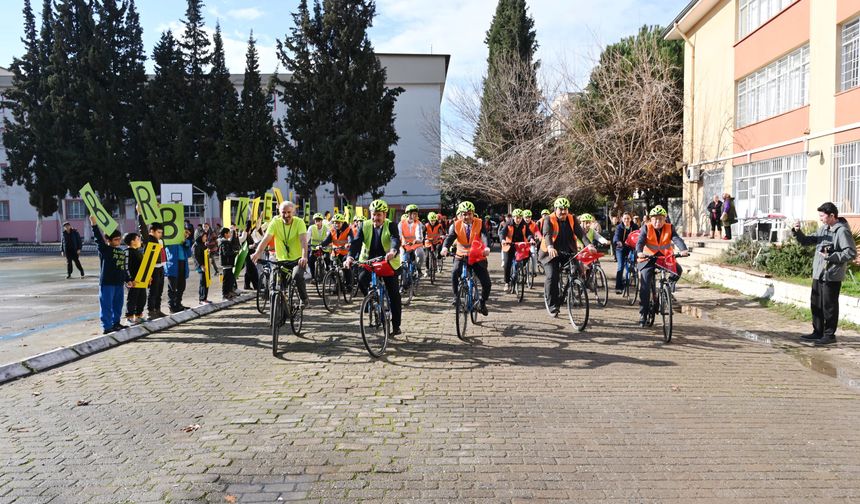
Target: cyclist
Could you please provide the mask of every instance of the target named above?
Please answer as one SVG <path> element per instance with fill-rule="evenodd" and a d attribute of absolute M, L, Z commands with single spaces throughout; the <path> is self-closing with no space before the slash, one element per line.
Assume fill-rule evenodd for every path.
<path fill-rule="evenodd" d="M 308 264 L 308 239 L 306 225 L 303 219 L 294 216 L 295 210 L 294 203 L 285 200 L 279 207 L 279 215 L 275 217 L 269 222 L 266 232 L 251 259 L 256 263 L 265 252 L 269 244 L 274 240 L 275 244 L 275 256 L 277 261 L 283 261 L 298 262 L 291 273 L 297 288 L 303 304 L 307 306 L 309 302 L 304 277 L 305 269 Z"/>
<path fill-rule="evenodd" d="M 324 248 L 332 246 L 332 257 L 337 256 L 344 258 L 348 253 L 348 247 L 354 237 L 352 229 L 343 214 L 336 213 L 332 218 L 330 235 L 319 245 Z M 344 277 L 347 285 L 351 285 L 351 271 L 347 269 Z"/>
<path fill-rule="evenodd" d="M 429 264 L 430 254 L 435 254 L 437 258 L 441 257 L 441 245 L 444 238 L 443 235 L 444 231 L 443 224 L 439 222 L 438 215 L 434 212 L 429 212 L 427 216 L 428 222 L 425 226 L 425 246 L 429 249 L 426 255 L 425 262 L 429 270 Z"/>
<path fill-rule="evenodd" d="M 526 223 L 527 223 L 532 234 L 531 245 L 531 255 L 530 259 L 531 265 L 531 275 L 536 277 L 537 267 L 537 248 L 536 244 L 539 243 L 542 237 L 541 232 L 540 223 L 533 221 L 531 210 L 525 209 L 523 212 L 523 217 Z"/>
<path fill-rule="evenodd" d="M 585 234 L 590 241 L 594 244 L 598 244 L 604 246 L 609 246 L 610 242 L 600 234 L 599 228 L 599 224 L 595 219 L 593 215 L 589 213 L 585 213 L 579 216 L 579 220 L 583 226 Z"/>
<path fill-rule="evenodd" d="M 517 208 L 512 211 L 513 219 L 512 223 L 505 227 L 500 227 L 499 235 L 499 239 L 502 244 L 502 249 L 505 255 L 504 266 L 504 274 L 505 288 L 509 290 L 511 281 L 510 274 L 512 264 L 515 258 L 515 250 L 512 250 L 512 243 L 523 242 L 529 241 L 533 235 L 528 225 L 524 220 L 522 210 Z"/>
<path fill-rule="evenodd" d="M 541 216 L 539 220 L 537 222 L 538 233 L 542 234 L 541 235 L 540 238 L 542 239 L 543 226 L 551 212 L 547 209 L 543 209 L 541 212 Z"/>
<path fill-rule="evenodd" d="M 667 211 L 661 205 L 657 205 L 649 213 L 650 223 L 645 224 L 636 245 L 636 250 L 639 264 L 640 286 L 640 311 L 639 326 L 644 327 L 646 323 L 646 316 L 650 309 L 651 295 L 651 285 L 654 280 L 656 265 L 647 259 L 652 256 L 673 255 L 673 246 L 677 246 L 682 256 L 689 255 L 687 246 L 671 224 L 667 223 Z M 677 280 L 683 272 L 681 266 L 677 264 L 677 272 L 673 278 Z"/>
<path fill-rule="evenodd" d="M 387 219 L 388 205 L 383 199 L 373 200 L 369 207 L 372 219 L 363 222 L 356 237 L 351 243 L 345 266 L 349 269 L 360 253 L 362 259 L 384 256 L 396 273 L 390 277 L 379 277 L 384 283 L 390 302 L 392 321 L 392 329 L 391 336 L 401 335 L 401 298 L 399 290 L 399 281 L 401 261 L 398 253 L 401 241 L 397 225 Z M 363 294 L 367 295 L 371 274 L 367 271 L 362 269 L 358 280 L 360 289 Z"/>
<path fill-rule="evenodd" d="M 574 254 L 577 250 L 577 239 L 581 240 L 586 246 L 591 246 L 591 242 L 586 236 L 581 226 L 569 212 L 570 202 L 567 198 L 559 197 L 553 203 L 554 213 L 548 215 L 543 218 L 542 239 L 538 260 L 543 264 L 546 274 L 544 283 L 545 297 L 549 300 L 550 310 L 554 315 L 560 311 L 559 286 L 560 272 L 563 266 L 559 253 Z"/>
<path fill-rule="evenodd" d="M 307 232 L 308 236 L 309 248 L 312 250 L 319 248 L 322 243 L 330 233 L 329 226 L 323 222 L 323 215 L 320 213 L 315 213 L 313 216 L 314 223 Z M 310 261 L 309 267 L 312 279 L 315 274 L 315 265 L 316 261 Z M 330 259 L 324 254 L 324 259 L 327 265 L 330 265 Z"/>
<path fill-rule="evenodd" d="M 442 256 L 448 256 L 448 251 L 452 244 L 456 244 L 456 257 L 452 270 L 452 287 L 454 295 L 454 300 L 452 304 L 456 305 L 458 294 L 458 285 L 462 269 L 466 265 L 471 247 L 474 242 L 480 242 L 485 247 L 483 254 L 484 259 L 471 266 L 481 285 L 482 289 L 481 301 L 478 309 L 485 317 L 488 313 L 486 303 L 491 292 L 491 285 L 486 257 L 490 254 L 486 235 L 482 230 L 482 220 L 474 216 L 475 210 L 474 204 L 468 201 L 463 201 L 458 206 L 457 211 L 458 217 L 450 227 L 443 245 Z"/>
<path fill-rule="evenodd" d="M 353 240 L 357 236 L 359 229 L 364 221 L 364 217 L 360 215 L 356 215 L 353 219 L 352 223 L 350 227 L 352 232 Z"/>
<path fill-rule="evenodd" d="M 401 239 L 401 261 L 408 264 L 409 260 L 413 262 L 418 270 L 419 276 L 423 276 L 422 266 L 424 262 L 423 239 L 423 227 L 418 217 L 418 209 L 417 205 L 411 204 L 405 208 L 404 220 L 399 223 L 399 231 Z M 404 275 L 407 274 L 407 268 L 404 268 Z"/>
<path fill-rule="evenodd" d="M 632 215 L 628 212 L 624 212 L 619 223 L 614 232 L 613 241 L 615 245 L 615 253 L 617 265 L 616 284 L 616 294 L 621 294 L 624 287 L 624 272 L 626 268 L 630 253 L 632 250 L 626 243 L 629 236 L 634 230 L 632 222 Z"/>

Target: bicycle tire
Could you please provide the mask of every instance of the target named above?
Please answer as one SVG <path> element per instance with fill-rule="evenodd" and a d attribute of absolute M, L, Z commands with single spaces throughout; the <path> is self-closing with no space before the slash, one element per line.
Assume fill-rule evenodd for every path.
<path fill-rule="evenodd" d="M 325 273 L 323 280 L 322 298 L 323 300 L 324 306 L 329 312 L 334 313 L 338 306 L 341 295 L 341 285 L 337 270 L 331 270 Z"/>
<path fill-rule="evenodd" d="M 628 298 L 628 304 L 632 306 L 638 301 L 639 295 L 639 285 L 638 272 L 634 271 L 630 277 L 629 282 L 628 289 L 632 291 L 630 296 Z"/>
<path fill-rule="evenodd" d="M 269 279 L 268 275 L 262 275 L 259 279 L 258 288 L 256 294 L 256 308 L 261 315 L 265 315 L 268 308 L 269 296 Z"/>
<path fill-rule="evenodd" d="M 602 307 L 606 307 L 608 303 L 608 299 L 609 291 L 607 279 L 605 272 L 599 264 L 594 266 L 591 280 L 593 289 L 595 293 L 595 299 L 598 305 Z"/>
<path fill-rule="evenodd" d="M 477 324 L 478 320 L 480 301 L 480 294 L 478 290 L 478 284 L 473 278 L 472 283 L 472 296 L 472 304 L 470 312 L 470 317 L 473 324 Z"/>
<path fill-rule="evenodd" d="M 296 284 L 291 281 L 288 295 L 289 309 L 289 315 L 292 332 L 297 336 L 301 334 L 304 307 L 301 305 L 301 301 Z"/>
<path fill-rule="evenodd" d="M 374 358 L 379 358 L 385 353 L 390 332 L 389 322 L 385 311 L 385 307 L 379 305 L 379 298 L 377 290 L 372 290 L 363 298 L 360 308 L 360 327 L 363 343 L 370 356 Z"/>
<path fill-rule="evenodd" d="M 672 338 L 673 328 L 673 313 L 672 300 L 668 286 L 664 286 L 659 290 L 661 291 L 660 296 L 661 299 L 660 304 L 660 309 L 663 325 L 663 337 L 664 343 L 670 343 Z"/>
<path fill-rule="evenodd" d="M 527 265 L 527 271 L 526 269 L 527 277 L 527 285 L 529 289 L 533 289 L 534 287 L 534 283 L 535 273 L 530 265 Z"/>
<path fill-rule="evenodd" d="M 516 282 L 517 298 L 518 302 L 522 302 L 524 298 L 524 292 L 525 292 L 527 272 L 525 267 L 520 267 L 522 268 L 518 268 Z"/>
<path fill-rule="evenodd" d="M 652 282 L 651 291 L 651 295 L 650 297 L 651 301 L 648 312 L 646 323 L 648 327 L 653 327 L 655 322 L 656 314 L 659 308 L 659 300 L 656 289 L 656 278 Z"/>
<path fill-rule="evenodd" d="M 587 290 L 581 279 L 577 278 L 570 283 L 567 298 L 567 304 L 569 319 L 572 325 L 579 333 L 586 329 L 589 319 L 589 300 Z"/>
<path fill-rule="evenodd" d="M 463 341 L 467 341 L 466 334 L 467 326 L 469 315 L 467 314 L 468 304 L 468 293 L 466 284 L 461 278 L 458 285 L 458 294 L 455 306 L 455 313 L 456 333 L 458 338 Z"/>
<path fill-rule="evenodd" d="M 409 280 L 405 286 L 401 286 L 401 302 L 402 306 L 409 306 L 414 296 L 415 280 L 411 275 L 413 273 L 407 268 L 406 278 Z"/>
<path fill-rule="evenodd" d="M 315 265 L 314 271 L 313 280 L 318 296 L 322 298 L 322 284 L 326 271 L 324 258 L 323 260 L 321 257 L 316 260 Z"/>
<path fill-rule="evenodd" d="M 272 333 L 272 349 L 274 357 L 278 355 L 280 328 L 282 324 L 281 321 L 283 319 L 282 312 L 284 308 L 282 300 L 282 294 L 277 293 L 272 295 L 271 306 L 271 318 L 270 316 Z"/>
<path fill-rule="evenodd" d="M 429 265 L 428 270 L 429 278 L 431 285 L 435 284 L 436 273 L 437 265 L 437 260 L 435 254 L 435 252 L 432 248 L 428 251 L 429 255 Z"/>
<path fill-rule="evenodd" d="M 340 270 L 341 287 L 341 291 L 343 296 L 343 299 L 346 304 L 350 304 L 352 302 L 354 295 L 353 284 L 357 283 L 357 278 L 353 276 L 351 278 L 351 282 L 348 284 L 346 280 L 346 276 L 347 270 Z"/>

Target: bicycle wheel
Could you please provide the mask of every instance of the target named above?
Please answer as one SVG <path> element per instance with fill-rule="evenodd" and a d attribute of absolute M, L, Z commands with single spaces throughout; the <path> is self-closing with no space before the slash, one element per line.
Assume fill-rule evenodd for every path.
<path fill-rule="evenodd" d="M 629 293 L 628 300 L 628 304 L 632 306 L 638 301 L 639 293 L 639 285 L 638 272 L 634 271 L 630 273 L 630 277 L 626 288 Z"/>
<path fill-rule="evenodd" d="M 479 311 L 480 301 L 481 297 L 479 292 L 478 285 L 477 281 L 473 278 L 471 284 L 471 304 L 470 317 L 473 324 L 477 324 Z"/>
<path fill-rule="evenodd" d="M 295 335 L 300 335 L 303 322 L 303 314 L 304 308 L 301 304 L 301 300 L 299 294 L 298 289 L 295 283 L 291 281 L 288 295 L 289 309 L 289 317 L 292 330 Z"/>
<path fill-rule="evenodd" d="M 526 273 L 527 285 L 530 290 L 534 287 L 534 279 L 536 275 L 532 267 L 528 261 L 531 259 L 528 259 L 526 265 Z"/>
<path fill-rule="evenodd" d="M 660 288 L 660 312 L 662 317 L 663 327 L 663 338 L 665 343 L 669 343 L 672 338 L 673 322 L 672 299 L 667 285 Z"/>
<path fill-rule="evenodd" d="M 567 299 L 567 305 L 569 318 L 573 326 L 577 331 L 581 332 L 586 329 L 589 318 L 589 303 L 587 291 L 582 281 L 578 278 L 573 280 L 569 287 Z"/>
<path fill-rule="evenodd" d="M 609 290 L 606 275 L 604 271 L 600 265 L 595 265 L 591 277 L 591 286 L 595 294 L 595 299 L 597 304 L 602 307 L 607 306 Z"/>
<path fill-rule="evenodd" d="M 325 261 L 321 257 L 316 259 L 315 265 L 313 279 L 316 289 L 318 296 L 322 297 L 322 288 L 324 276 L 326 272 Z"/>
<path fill-rule="evenodd" d="M 656 279 L 652 280 L 651 293 L 650 297 L 651 301 L 646 321 L 646 325 L 652 328 L 655 322 L 656 315 L 659 309 L 659 298 L 654 283 L 656 283 Z"/>
<path fill-rule="evenodd" d="M 322 296 L 325 308 L 330 312 L 334 312 L 338 306 L 341 295 L 341 288 L 340 279 L 336 270 L 331 270 L 325 273 L 322 284 L 323 285 Z"/>
<path fill-rule="evenodd" d="M 350 304 L 354 296 L 353 289 L 353 284 L 357 283 L 357 277 L 351 277 L 351 281 L 347 283 L 347 271 L 342 269 L 340 273 L 341 285 L 341 290 L 343 298 L 345 303 Z"/>
<path fill-rule="evenodd" d="M 400 292 L 401 290 L 401 304 L 404 306 L 409 306 L 414 296 L 415 282 L 412 273 L 411 268 L 407 268 L 406 279 L 405 285 L 401 285 Z"/>
<path fill-rule="evenodd" d="M 360 328 L 363 342 L 366 349 L 371 356 L 377 358 L 381 357 L 385 352 L 389 335 L 389 323 L 383 306 L 379 304 L 378 290 L 372 290 L 366 295 L 361 304 L 360 311 Z"/>
<path fill-rule="evenodd" d="M 524 295 L 527 279 L 527 275 L 526 266 L 521 266 L 523 267 L 518 268 L 515 282 L 515 286 L 517 298 L 518 302 L 523 302 Z"/>
<path fill-rule="evenodd" d="M 271 296 L 271 312 L 272 344 L 273 355 L 278 356 L 278 350 L 280 329 L 284 322 L 284 313 L 285 307 L 283 301 L 283 295 L 280 293 L 276 293 Z"/>
<path fill-rule="evenodd" d="M 468 312 L 468 285 L 461 279 L 458 286 L 458 295 L 455 307 L 456 329 L 457 337 L 463 341 L 467 341 L 466 337 L 467 321 L 469 317 Z"/>
<path fill-rule="evenodd" d="M 436 273 L 437 267 L 437 260 L 435 255 L 435 251 L 431 248 L 427 253 L 429 254 L 429 263 L 428 270 L 429 278 L 431 285 L 435 284 Z"/>
<path fill-rule="evenodd" d="M 270 295 L 269 290 L 269 276 L 264 274 L 260 276 L 256 296 L 256 306 L 259 313 L 265 315 L 268 305 Z"/>

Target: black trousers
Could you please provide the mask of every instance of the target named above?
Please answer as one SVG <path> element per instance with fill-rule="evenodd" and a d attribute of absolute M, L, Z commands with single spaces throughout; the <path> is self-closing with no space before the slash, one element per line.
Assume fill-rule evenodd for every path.
<path fill-rule="evenodd" d="M 639 282 L 640 280 L 639 291 L 640 315 L 647 314 L 650 308 L 651 296 L 651 284 L 656 281 L 656 267 L 653 263 L 643 262 L 637 266 L 639 273 Z M 677 272 L 675 276 L 671 276 L 669 280 L 674 283 L 679 279 L 683 272 L 682 266 L 677 263 Z"/>
<path fill-rule="evenodd" d="M 491 291 L 491 282 L 487 267 L 489 263 L 485 260 L 476 263 L 471 266 L 482 287 L 482 301 L 486 302 L 489 298 Z M 462 269 L 465 265 L 465 261 L 455 257 L 452 273 L 452 288 L 455 299 L 457 298 L 459 281 L 462 274 Z"/>
<path fill-rule="evenodd" d="M 73 263 L 79 271 L 82 277 L 84 275 L 84 271 L 80 262 L 79 257 L 77 254 L 72 255 L 68 254 L 66 255 L 67 267 L 67 277 L 71 276 L 73 269 Z"/>
<path fill-rule="evenodd" d="M 842 282 L 833 281 L 813 280 L 811 296 L 811 308 L 814 333 L 820 337 L 835 337 L 837 327 L 839 318 L 839 296 Z"/>
<path fill-rule="evenodd" d="M 717 231 L 721 231 L 722 227 L 722 223 L 720 219 L 711 218 L 710 220 L 711 228 L 711 232 L 713 233 Z"/>
<path fill-rule="evenodd" d="M 724 232 L 725 230 L 725 235 L 727 239 L 731 239 L 732 237 L 732 226 L 727 221 L 723 226 Z"/>
<path fill-rule="evenodd" d="M 206 272 L 200 271 L 199 276 L 198 298 L 200 302 L 207 301 L 208 299 L 208 294 L 209 288 L 206 286 L 205 273 Z"/>
<path fill-rule="evenodd" d="M 557 257 L 544 264 L 545 277 L 544 286 L 544 297 L 550 300 L 550 306 L 561 306 L 561 301 L 559 298 L 559 278 L 562 267 L 561 259 Z"/>
<path fill-rule="evenodd" d="M 402 307 L 399 289 L 400 267 L 393 276 L 387 277 L 379 277 L 384 283 L 391 304 L 392 324 L 394 328 L 400 328 L 401 323 Z M 371 278 L 371 273 L 366 270 L 362 269 L 359 275 L 359 288 L 365 297 L 368 291 Z"/>
<path fill-rule="evenodd" d="M 162 297 L 164 285 L 164 267 L 156 268 L 153 271 L 152 277 L 148 292 L 147 307 L 147 311 L 160 311 L 162 302 Z"/>
<path fill-rule="evenodd" d="M 245 263 L 244 286 L 245 290 L 258 290 L 259 286 L 259 274 L 256 265 L 248 258 Z"/>
<path fill-rule="evenodd" d="M 222 293 L 222 297 L 226 298 L 227 295 L 234 291 L 235 278 L 233 269 L 229 267 L 223 267 L 223 270 Z"/>
<path fill-rule="evenodd" d="M 177 275 L 174 277 L 168 277 L 168 298 L 170 310 L 177 311 L 182 310 L 182 299 L 186 286 L 186 276 L 185 274 L 187 266 L 184 261 L 179 261 L 177 267 Z"/>
<path fill-rule="evenodd" d="M 126 317 L 142 315 L 146 302 L 147 293 L 145 288 L 128 288 L 126 307 Z"/>

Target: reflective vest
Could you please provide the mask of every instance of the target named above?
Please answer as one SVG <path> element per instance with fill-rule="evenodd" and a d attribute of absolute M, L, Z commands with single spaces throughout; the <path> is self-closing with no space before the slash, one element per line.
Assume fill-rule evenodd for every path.
<path fill-rule="evenodd" d="M 337 229 L 333 227 L 331 230 L 331 243 L 333 247 L 344 247 L 341 249 L 335 249 L 334 252 L 336 255 L 343 256 L 347 255 L 348 251 L 347 247 L 352 230 L 350 226 L 345 226 L 344 231 L 339 233 Z"/>
<path fill-rule="evenodd" d="M 315 224 L 310 227 L 310 241 L 309 246 L 314 247 L 318 246 L 325 240 L 329 233 L 329 228 L 324 223 L 319 229 Z"/>
<path fill-rule="evenodd" d="M 659 237 L 656 231 L 652 225 L 648 224 L 646 230 L 646 240 L 643 248 L 643 252 L 649 255 L 669 255 L 673 250 L 674 246 L 672 240 L 673 229 L 671 224 L 665 223 L 660 231 Z M 638 262 L 644 262 L 648 260 L 647 258 L 638 258 Z"/>
<path fill-rule="evenodd" d="M 406 251 L 410 252 L 416 250 L 422 246 L 422 244 L 418 242 L 418 231 L 420 228 L 420 222 L 415 222 L 414 224 L 410 224 L 408 220 L 400 221 L 399 228 L 402 246 Z"/>
<path fill-rule="evenodd" d="M 429 243 L 431 245 L 437 245 L 443 241 L 442 231 L 443 225 L 437 221 L 437 225 L 433 225 L 429 223 L 425 225 L 425 243 Z"/>
<path fill-rule="evenodd" d="M 471 248 L 471 244 L 475 241 L 481 241 L 481 231 L 482 223 L 481 219 L 474 217 L 472 220 L 470 237 L 466 235 L 466 225 L 461 218 L 456 220 L 454 224 L 454 228 L 456 236 L 456 257 L 463 258 L 467 257 Z"/>
<path fill-rule="evenodd" d="M 534 221 L 530 222 L 532 223 L 528 223 L 529 230 L 531 231 L 532 235 L 537 237 L 541 235 L 541 230 L 539 226 L 539 224 Z"/>
<path fill-rule="evenodd" d="M 367 260 L 373 235 L 373 221 L 369 219 L 364 222 L 362 227 L 363 241 L 363 248 L 360 257 L 362 261 Z M 385 219 L 382 225 L 381 238 L 382 247 L 385 253 L 391 250 L 391 245 L 390 220 Z M 388 261 L 393 269 L 397 270 L 401 265 L 400 255 L 396 254 Z"/>
<path fill-rule="evenodd" d="M 513 241 L 514 234 L 517 226 L 515 224 L 507 225 L 507 232 L 505 238 L 502 243 L 502 251 L 505 252 L 509 251 L 510 248 Z M 525 241 L 529 230 L 529 225 L 523 222 L 520 226 L 522 226 L 523 241 Z"/>
<path fill-rule="evenodd" d="M 548 252 L 547 239 L 550 238 L 554 239 L 558 236 L 559 230 L 559 223 L 557 215 L 554 213 L 549 215 L 549 219 L 551 226 L 550 234 L 545 235 L 541 243 L 541 250 L 544 252 Z M 575 233 L 575 222 L 572 215 L 568 213 L 567 220 L 573 236 L 572 251 L 576 251 L 577 247 L 576 243 L 577 239 Z"/>

